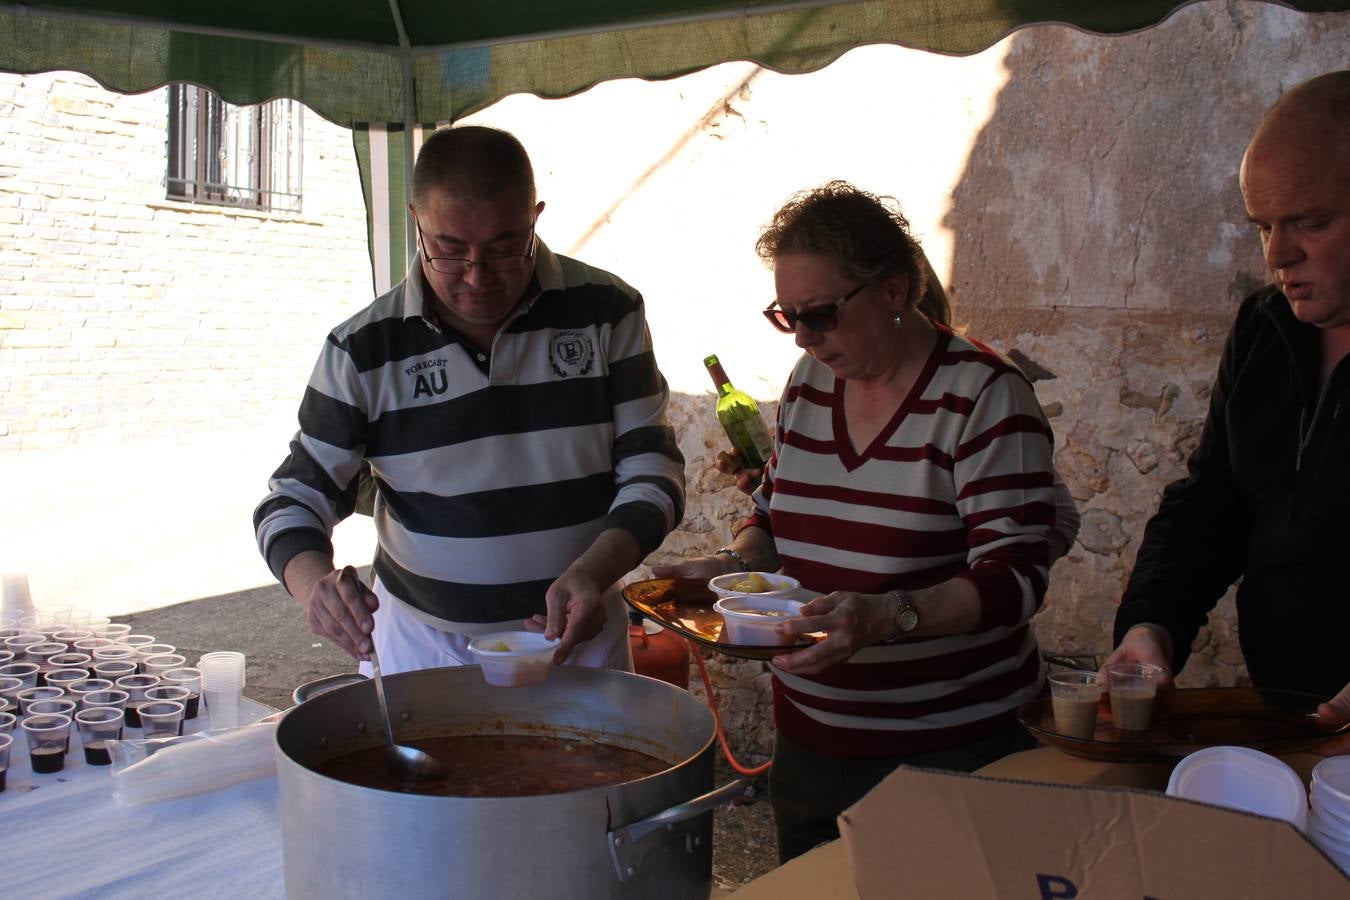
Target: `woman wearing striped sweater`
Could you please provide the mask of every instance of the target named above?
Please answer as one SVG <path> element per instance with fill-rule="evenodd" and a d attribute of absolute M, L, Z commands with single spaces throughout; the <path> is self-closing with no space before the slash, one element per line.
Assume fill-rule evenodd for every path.
<path fill-rule="evenodd" d="M 1015 710 L 1042 687 L 1041 663 L 1029 622 L 1043 598 L 1049 564 L 1048 540 L 1055 524 L 1051 432 L 1025 376 L 994 353 L 934 322 L 915 309 L 924 289 L 923 254 L 895 205 L 839 181 L 796 196 L 777 213 L 756 248 L 774 269 L 777 297 L 764 314 L 805 351 L 788 380 L 779 407 L 775 451 L 754 498 L 756 508 L 728 548 L 655 572 L 703 578 L 735 570 L 783 571 L 822 596 L 803 606 L 803 616 L 778 626 L 786 635 L 826 632 L 819 644 L 775 657 L 772 667 L 777 736 L 770 785 L 782 862 L 836 836 L 835 817 L 901 763 L 968 772 L 1030 743 L 1015 723 Z"/>

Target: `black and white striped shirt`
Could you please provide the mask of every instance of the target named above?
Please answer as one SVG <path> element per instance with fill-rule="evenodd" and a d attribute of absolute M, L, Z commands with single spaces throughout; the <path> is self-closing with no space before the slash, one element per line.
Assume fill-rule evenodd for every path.
<path fill-rule="evenodd" d="M 377 488 L 374 516 L 379 542 L 375 572 L 392 594 L 441 627 L 519 619 L 544 611 L 544 590 L 608 527 L 632 533 L 644 555 L 655 549 L 682 518 L 684 501 L 683 459 L 666 415 L 669 390 L 656 365 L 641 294 L 611 274 L 551 252 L 540 242 L 534 278 L 525 299 L 483 355 L 456 332 L 437 324 L 416 259 L 404 281 L 328 334 L 299 410 L 300 428 L 253 519 L 260 550 L 278 579 L 292 556 L 311 549 L 332 555 L 331 529 L 354 510 L 361 464 L 368 460 Z"/>

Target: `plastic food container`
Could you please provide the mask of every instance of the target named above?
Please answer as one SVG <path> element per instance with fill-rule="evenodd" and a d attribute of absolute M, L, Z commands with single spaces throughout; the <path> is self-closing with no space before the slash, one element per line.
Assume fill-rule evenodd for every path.
<path fill-rule="evenodd" d="M 1169 780 L 1166 794 L 1290 821 L 1301 830 L 1307 830 L 1307 797 L 1302 780 L 1287 764 L 1268 754 L 1245 747 L 1220 746 L 1207 748 L 1188 755 L 1177 764 Z"/>
<path fill-rule="evenodd" d="M 503 631 L 480 636 L 470 641 L 469 648 L 480 667 L 487 683 L 498 686 L 519 686 L 545 681 L 552 667 L 552 658 L 559 644 L 559 639 L 548 640 L 541 634 L 523 631 Z"/>
<path fill-rule="evenodd" d="M 1312 771 L 1309 818 L 1309 835 L 1321 846 L 1329 852 L 1334 851 L 1345 857 L 1350 857 L 1350 756 L 1339 756 L 1326 759 L 1317 764 Z"/>
<path fill-rule="evenodd" d="M 791 638 L 778 634 L 775 626 L 786 619 L 799 615 L 801 601 L 757 594 L 727 596 L 715 602 L 714 609 L 722 615 L 725 623 L 725 638 L 730 644 L 764 646 L 787 645 L 795 642 Z"/>
<path fill-rule="evenodd" d="M 765 597 L 787 597 L 800 588 L 800 583 L 795 579 L 778 573 L 758 572 L 735 572 L 711 578 L 707 586 L 720 598 L 741 595 L 751 595 Z M 753 589 L 762 585 L 763 589 Z"/>
<path fill-rule="evenodd" d="M 1311 784 L 1313 793 L 1326 799 L 1329 805 L 1339 812 L 1343 811 L 1346 818 L 1350 820 L 1350 755 L 1326 758 L 1316 765 L 1312 771 Z"/>

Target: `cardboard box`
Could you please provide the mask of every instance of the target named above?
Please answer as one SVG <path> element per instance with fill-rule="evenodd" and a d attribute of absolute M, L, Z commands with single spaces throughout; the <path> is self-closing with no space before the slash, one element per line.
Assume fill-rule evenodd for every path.
<path fill-rule="evenodd" d="M 731 900 L 859 900 L 854 886 L 847 846 L 842 839 L 823 844 L 752 881 L 733 892 Z"/>
<path fill-rule="evenodd" d="M 1075 760 L 1051 749 L 1014 756 L 976 776 L 902 767 L 840 817 L 841 838 L 763 876 L 735 893 L 735 900 L 923 898 L 1024 898 L 1028 900 L 1117 898 L 1169 900 L 1285 900 L 1289 898 L 1350 898 L 1350 880 L 1290 823 L 1165 796 L 1157 791 L 1111 784 L 1120 781 L 1159 787 L 1165 784 L 1170 765 L 1133 766 Z M 986 777 L 1000 770 L 1021 774 L 1045 769 L 1070 785 Z"/>
<path fill-rule="evenodd" d="M 1013 781 L 902 767 L 840 817 L 841 834 L 847 845 L 857 891 L 862 900 L 900 896 L 974 898 L 1087 898 L 1268 900 L 1350 897 L 1350 880 L 1290 823 L 1130 788 L 1070 786 Z"/>

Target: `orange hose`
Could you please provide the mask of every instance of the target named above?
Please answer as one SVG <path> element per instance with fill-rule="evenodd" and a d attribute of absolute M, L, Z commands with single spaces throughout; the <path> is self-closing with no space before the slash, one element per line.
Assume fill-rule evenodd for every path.
<path fill-rule="evenodd" d="M 756 776 L 769 770 L 772 764 L 772 759 L 755 768 L 748 768 L 739 763 L 734 757 L 729 747 L 723 728 L 712 684 L 699 648 L 693 641 L 685 638 L 698 666 L 708 699 L 708 702 L 714 717 L 717 738 L 727 761 L 737 773 L 748 776 Z"/>

